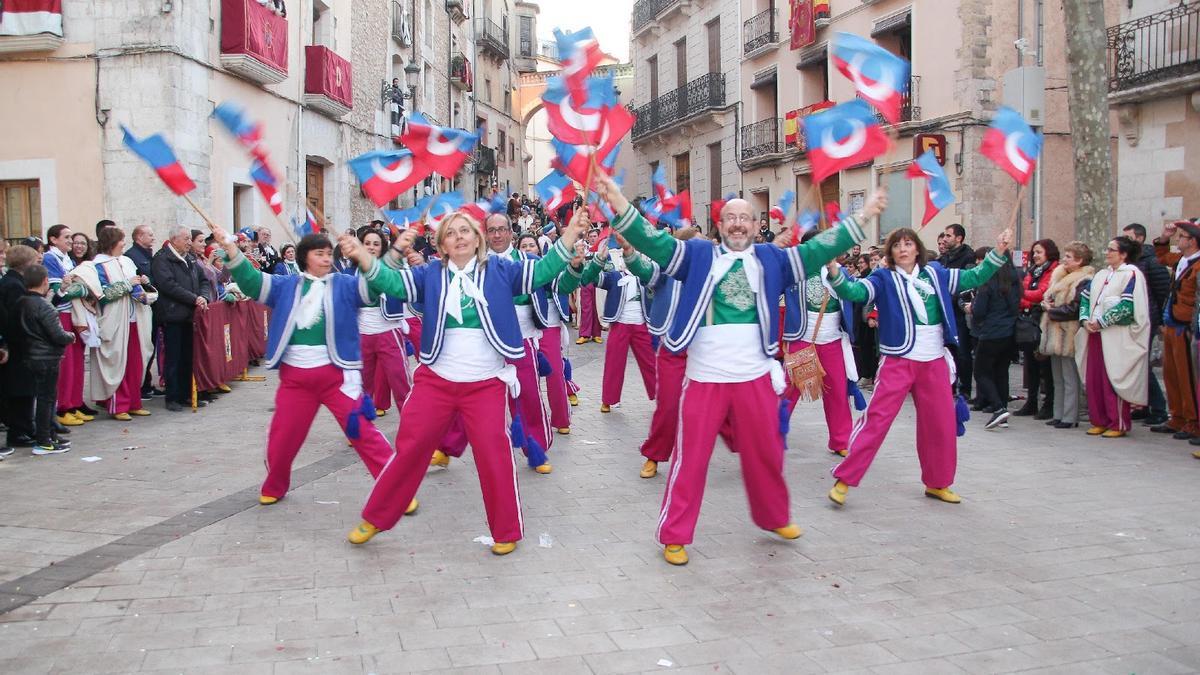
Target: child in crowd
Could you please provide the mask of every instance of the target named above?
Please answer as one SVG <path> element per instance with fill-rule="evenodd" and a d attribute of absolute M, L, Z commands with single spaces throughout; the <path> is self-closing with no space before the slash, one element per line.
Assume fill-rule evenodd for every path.
<path fill-rule="evenodd" d="M 42 264 L 33 264 L 24 273 L 26 293 L 18 302 L 20 325 L 25 335 L 29 370 L 33 372 L 35 404 L 35 442 L 32 451 L 34 455 L 60 454 L 68 451 L 70 446 L 55 439 L 54 427 L 59 369 L 66 346 L 74 342 L 76 335 L 63 329 L 56 310 L 46 298 L 50 287 L 47 269 Z"/>

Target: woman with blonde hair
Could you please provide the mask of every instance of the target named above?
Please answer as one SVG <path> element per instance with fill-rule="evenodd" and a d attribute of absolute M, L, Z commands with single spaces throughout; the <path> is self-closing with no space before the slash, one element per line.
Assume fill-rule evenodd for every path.
<path fill-rule="evenodd" d="M 516 468 L 506 413 L 510 394 L 514 399 L 520 394 L 515 368 L 505 361 L 523 356 L 524 345 L 513 299 L 550 284 L 564 269 L 572 256 L 569 250 L 588 223 L 585 210 L 579 210 L 562 236 L 541 260 L 488 256 L 487 243 L 479 223 L 466 214 L 454 213 L 439 225 L 435 243 L 441 258 L 411 269 L 394 269 L 372 256 L 357 238 L 344 235 L 339 241 L 343 255 L 358 265 L 371 291 L 424 306 L 425 324 L 412 386 L 401 413 L 395 454 L 381 473 L 362 511 L 363 521 L 347 537 L 352 544 L 364 544 L 380 531 L 393 528 L 418 489 L 433 451 L 457 415 L 461 418 L 477 464 L 487 519 L 494 542 L 492 552 L 500 556 L 512 552 L 523 534 Z"/>
<path fill-rule="evenodd" d="M 1048 425 L 1060 429 L 1078 427 L 1080 389 L 1081 381 L 1075 361 L 1075 338 L 1080 329 L 1080 300 L 1096 271 L 1091 265 L 1093 254 L 1089 247 L 1081 241 L 1072 241 L 1062 248 L 1059 264 L 1052 273 L 1042 305 L 1045 310 L 1041 320 L 1042 338 L 1037 351 L 1049 357 L 1053 383 L 1053 415 Z"/>

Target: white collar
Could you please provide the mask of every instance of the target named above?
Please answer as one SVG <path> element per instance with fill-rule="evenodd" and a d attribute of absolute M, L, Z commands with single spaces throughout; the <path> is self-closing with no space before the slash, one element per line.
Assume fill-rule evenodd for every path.
<path fill-rule="evenodd" d="M 490 255 L 500 256 L 501 257 L 512 258 L 515 250 L 511 244 L 503 251 L 499 252 L 489 251 Z"/>

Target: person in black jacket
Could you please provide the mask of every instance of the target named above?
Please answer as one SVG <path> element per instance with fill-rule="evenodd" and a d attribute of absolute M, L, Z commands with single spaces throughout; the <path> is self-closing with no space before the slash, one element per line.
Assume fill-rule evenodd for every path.
<path fill-rule="evenodd" d="M 153 247 L 155 240 L 153 229 L 148 225 L 138 225 L 133 229 L 131 238 L 133 242 L 124 255 L 134 262 L 137 274 L 148 279 L 151 285 L 155 284 L 152 271 L 152 262 L 154 255 Z M 151 368 L 157 360 L 161 328 L 157 319 L 156 312 L 152 327 L 152 345 L 153 351 L 146 363 L 141 395 L 144 401 L 154 396 L 162 395 L 162 391 L 154 388 L 151 373 Z M 97 225 L 97 237 L 101 228 Z M 160 371 L 160 378 L 164 375 Z"/>
<path fill-rule="evenodd" d="M 1141 248 L 1141 256 L 1134 263 L 1142 272 L 1147 282 L 1150 310 L 1150 339 L 1152 344 L 1154 336 L 1158 335 L 1163 315 L 1163 307 L 1169 295 L 1173 281 L 1171 271 L 1158 262 L 1156 253 L 1152 244 L 1146 243 L 1146 229 L 1142 224 L 1132 223 L 1124 228 L 1123 233 L 1138 244 Z M 1148 380 L 1148 405 L 1143 418 L 1143 424 L 1152 426 L 1166 423 L 1168 416 L 1166 397 L 1154 372 L 1151 360 L 1146 359 L 1150 370 Z M 1140 417 L 1135 413 L 1134 418 Z"/>
<path fill-rule="evenodd" d="M 32 373 L 35 404 L 35 440 L 32 452 L 36 455 L 60 454 L 69 450 L 69 445 L 55 441 L 54 423 L 59 369 L 65 346 L 75 341 L 75 334 L 63 330 L 57 311 L 46 298 L 49 288 L 48 272 L 44 266 L 35 263 L 24 270 L 25 293 L 17 302 L 19 322 L 27 347 L 26 352 L 27 366 Z"/>
<path fill-rule="evenodd" d="M 159 293 L 159 300 L 154 306 L 157 323 L 163 328 L 164 376 L 166 383 L 166 409 L 173 411 L 181 411 L 186 404 L 190 406 L 193 356 L 193 318 L 195 309 L 207 310 L 207 296 L 214 291 L 190 250 L 191 230 L 184 226 L 171 227 L 167 243 L 153 258 L 152 275 Z"/>
<path fill-rule="evenodd" d="M 1009 368 L 1015 346 L 1015 324 L 1021 300 L 1021 288 L 1019 279 L 1010 259 L 1006 259 L 1004 264 L 983 286 L 976 290 L 973 301 L 963 307 L 971 313 L 973 334 L 976 339 L 974 371 L 977 385 L 977 408 L 992 414 L 985 428 L 993 429 L 1005 423 L 1010 415 L 1007 407 L 1009 396 Z M 983 247 L 974 252 L 977 260 L 982 261 L 991 248 Z"/>
<path fill-rule="evenodd" d="M 0 278 L 0 331 L 6 337 L 9 350 L 9 359 L 0 372 L 4 401 L 4 421 L 7 428 L 6 447 L 27 447 L 33 444 L 34 424 L 34 400 L 33 375 L 29 368 L 28 343 L 20 326 L 18 302 L 25 293 L 26 288 L 23 273 L 30 267 L 37 264 L 38 252 L 26 246 L 16 244 L 7 250 L 8 271 Z"/>
<path fill-rule="evenodd" d="M 954 306 L 955 321 L 959 332 L 959 345 L 951 348 L 954 353 L 956 369 L 956 390 L 966 398 L 971 399 L 973 368 L 973 355 L 977 338 L 965 318 L 961 303 L 955 301 Z M 942 237 L 946 250 L 940 254 L 937 260 L 946 269 L 968 269 L 976 265 L 976 251 L 965 243 L 965 229 L 961 224 L 953 223 L 946 227 Z M 965 297 L 964 301 L 969 302 L 971 297 Z"/>

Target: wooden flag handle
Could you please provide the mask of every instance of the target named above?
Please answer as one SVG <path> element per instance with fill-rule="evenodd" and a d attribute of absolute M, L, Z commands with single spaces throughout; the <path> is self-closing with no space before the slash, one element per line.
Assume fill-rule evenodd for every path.
<path fill-rule="evenodd" d="M 211 231 L 213 231 L 215 227 L 214 221 L 186 194 L 181 195 L 188 204 L 204 221 Z"/>

